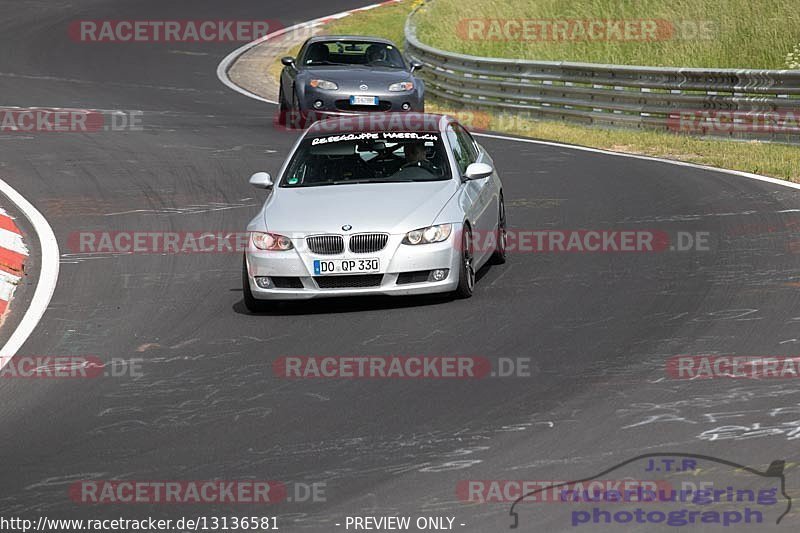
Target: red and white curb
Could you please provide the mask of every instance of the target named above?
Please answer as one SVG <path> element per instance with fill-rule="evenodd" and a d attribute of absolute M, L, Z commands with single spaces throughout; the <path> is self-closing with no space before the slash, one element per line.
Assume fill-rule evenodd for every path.
<path fill-rule="evenodd" d="M 217 68 L 217 75 L 220 81 L 232 90 L 256 100 L 272 104 L 278 104 L 278 102 L 265 98 L 247 90 L 234 83 L 228 76 L 228 72 L 233 63 L 242 55 L 252 48 L 267 41 L 272 40 L 290 33 L 302 30 L 309 30 L 348 16 L 355 13 L 369 10 L 389 4 L 398 3 L 404 0 L 387 0 L 381 2 L 319 18 L 298 24 L 270 33 L 235 50 L 226 56 L 219 64 Z"/>
<path fill-rule="evenodd" d="M 22 318 L 0 351 L 0 369 L 7 364 L 27 340 L 36 328 L 50 303 L 56 287 L 60 266 L 60 260 L 58 243 L 52 229 L 45 218 L 31 203 L 4 180 L 0 178 L 0 193 L 8 199 L 9 205 L 13 205 L 29 222 L 39 242 L 40 256 L 39 274 L 35 290 Z M 2 265 L 0 269 L 3 280 L 2 288 L 3 306 L 7 309 L 9 300 L 21 277 L 24 262 L 29 252 L 13 219 L 3 212 L 0 218 L 0 254 Z M 7 285 L 6 280 L 12 282 Z"/>
<path fill-rule="evenodd" d="M 4 209 L 0 208 L 0 326 L 2 324 L 15 291 L 24 273 L 24 265 L 29 255 L 29 251 L 23 240 L 22 234 L 15 221 Z"/>

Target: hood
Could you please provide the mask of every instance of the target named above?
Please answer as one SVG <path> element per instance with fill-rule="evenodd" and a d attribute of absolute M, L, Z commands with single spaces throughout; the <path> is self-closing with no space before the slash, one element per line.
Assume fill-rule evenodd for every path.
<path fill-rule="evenodd" d="M 446 181 L 403 183 L 336 185 L 299 188 L 276 188 L 263 211 L 267 230 L 285 234 L 343 233 L 342 225 L 353 226 L 349 233 L 376 232 L 399 234 L 431 225 L 438 214 L 457 190 L 455 180 Z"/>
<path fill-rule="evenodd" d="M 311 79 L 322 79 L 336 83 L 340 90 L 359 90 L 360 85 L 365 84 L 375 91 L 386 91 L 389 85 L 399 82 L 413 80 L 413 76 L 407 71 L 398 69 L 384 68 L 348 67 L 334 66 L 315 66 L 302 69 L 302 79 L 306 82 Z"/>

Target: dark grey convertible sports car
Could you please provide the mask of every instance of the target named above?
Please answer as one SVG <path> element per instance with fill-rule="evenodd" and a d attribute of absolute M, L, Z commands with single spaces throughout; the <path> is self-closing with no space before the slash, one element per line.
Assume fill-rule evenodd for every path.
<path fill-rule="evenodd" d="M 421 63 L 409 62 L 394 43 L 383 38 L 358 36 L 326 36 L 315 36 L 305 42 L 296 58 L 285 57 L 281 60 L 285 66 L 281 74 L 280 85 L 280 123 L 301 122 L 303 126 L 312 121 L 334 115 L 382 111 L 399 112 L 424 112 L 424 88 L 422 80 L 414 76 L 414 72 L 422 67 Z"/>

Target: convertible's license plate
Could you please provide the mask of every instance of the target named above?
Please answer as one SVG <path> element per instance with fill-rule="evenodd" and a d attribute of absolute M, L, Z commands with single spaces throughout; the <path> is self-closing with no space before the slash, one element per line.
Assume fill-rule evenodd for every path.
<path fill-rule="evenodd" d="M 378 258 L 366 258 L 364 259 L 348 259 L 326 260 L 313 260 L 314 275 L 341 274 L 350 274 L 373 273 L 380 271 L 380 263 Z"/>
<path fill-rule="evenodd" d="M 377 106 L 379 103 L 379 98 L 374 96 L 354 95 L 350 95 L 350 105 L 358 105 Z"/>

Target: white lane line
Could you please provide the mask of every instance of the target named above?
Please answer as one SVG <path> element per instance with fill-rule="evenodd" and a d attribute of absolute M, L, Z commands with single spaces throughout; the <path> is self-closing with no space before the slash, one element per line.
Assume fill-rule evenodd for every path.
<path fill-rule="evenodd" d="M 509 141 L 529 143 L 602 154 L 658 162 L 734 175 L 766 182 L 796 189 L 800 189 L 800 184 L 747 172 L 732 170 L 686 162 L 641 155 L 623 153 L 594 148 L 578 146 L 549 141 L 545 141 L 494 134 L 473 133 L 477 136 Z M 233 90 L 251 98 L 267 103 L 274 104 L 278 103 L 255 94 L 235 84 L 227 75 L 228 70 L 233 62 L 241 55 L 253 47 L 266 41 L 299 29 L 308 28 L 323 24 L 331 20 L 342 18 L 355 12 L 369 10 L 398 0 L 390 0 L 347 11 L 297 24 L 262 37 L 235 50 L 223 59 L 217 68 L 217 75 L 221 82 Z"/>
<path fill-rule="evenodd" d="M 51 300 L 56 287 L 59 271 L 59 250 L 57 241 L 51 227 L 41 213 L 28 201 L 4 180 L 0 179 L 0 191 L 19 209 L 32 225 L 38 237 L 41 251 L 41 262 L 39 279 L 33 297 L 25 314 L 14 332 L 0 351 L 0 369 L 8 363 L 30 336 L 42 318 Z"/>
<path fill-rule="evenodd" d="M 252 48 L 264 42 L 301 29 L 307 29 L 322 25 L 332 20 L 343 18 L 355 12 L 366 11 L 386 4 L 395 3 L 401 0 L 388 0 L 363 7 L 345 11 L 298 24 L 270 33 L 235 50 L 226 56 L 219 64 L 217 68 L 217 76 L 221 82 L 231 89 L 250 98 L 266 103 L 278 105 L 278 102 L 262 97 L 243 88 L 234 83 L 228 76 L 228 71 L 235 60 L 240 56 Z"/>

